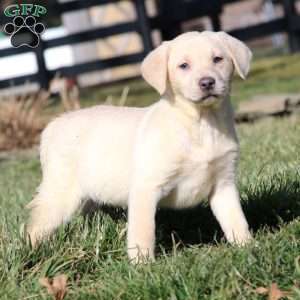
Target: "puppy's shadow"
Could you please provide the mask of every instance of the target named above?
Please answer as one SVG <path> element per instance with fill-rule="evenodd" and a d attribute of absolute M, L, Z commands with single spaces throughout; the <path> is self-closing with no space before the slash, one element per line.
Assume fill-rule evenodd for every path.
<path fill-rule="evenodd" d="M 266 228 L 272 232 L 279 228 L 280 224 L 289 222 L 300 216 L 300 179 L 296 180 L 280 180 L 276 182 L 276 186 L 262 184 L 256 188 L 250 188 L 242 193 L 242 206 L 252 232 L 254 233 L 261 229 Z M 163 248 L 167 252 L 171 250 L 175 243 L 178 247 L 185 245 L 208 244 L 214 244 L 221 241 L 224 236 L 219 225 L 212 213 L 209 205 L 200 205 L 192 209 L 181 210 L 159 209 L 156 215 L 156 238 L 158 246 Z M 126 219 L 126 211 L 108 207 L 92 207 L 93 212 L 100 208 L 102 212 L 109 214 L 115 220 Z M 224 199 L 224 205 L 226 205 L 226 199 Z"/>

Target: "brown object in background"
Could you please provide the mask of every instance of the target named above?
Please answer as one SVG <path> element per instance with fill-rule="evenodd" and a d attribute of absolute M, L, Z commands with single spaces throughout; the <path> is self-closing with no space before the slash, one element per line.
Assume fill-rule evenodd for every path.
<path fill-rule="evenodd" d="M 41 132 L 49 121 L 49 117 L 43 113 L 49 102 L 50 95 L 50 91 L 40 91 L 40 92 L 22 96 L 10 96 L 0 100 L 0 151 L 4 151 L 18 149 L 25 149 L 30 148 L 39 143 Z M 60 91 L 60 98 L 64 111 L 68 111 L 75 110 L 80 108 L 79 95 L 79 91 L 76 85 L 68 88 L 66 87 Z"/>

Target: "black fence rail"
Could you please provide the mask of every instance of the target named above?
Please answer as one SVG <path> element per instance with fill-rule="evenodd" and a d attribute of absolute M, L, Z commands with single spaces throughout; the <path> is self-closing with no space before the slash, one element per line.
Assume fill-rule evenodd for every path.
<path fill-rule="evenodd" d="M 0 89 L 12 86 L 23 84 L 26 82 L 38 82 L 41 88 L 47 88 L 51 79 L 58 73 L 63 77 L 75 77 L 80 74 L 98 70 L 98 71 L 140 62 L 144 57 L 153 47 L 153 43 L 151 34 L 152 30 L 157 29 L 161 31 L 164 40 L 174 38 L 181 30 L 181 24 L 185 21 L 204 16 L 209 16 L 212 22 L 213 29 L 217 31 L 222 29 L 220 17 L 224 6 L 229 3 L 241 1 L 242 0 L 212 0 L 208 1 L 194 0 L 156 0 L 157 10 L 157 15 L 153 17 L 148 17 L 144 0 L 131 0 L 136 10 L 136 20 L 131 22 L 124 22 L 105 27 L 95 28 L 88 30 L 49 40 L 42 40 L 37 48 L 32 49 L 27 47 L 0 49 L 0 58 L 25 53 L 34 52 L 36 56 L 38 67 L 38 72 L 34 74 L 21 76 L 0 81 Z M 140 35 L 143 45 L 143 49 L 141 52 L 104 59 L 99 59 L 92 61 L 71 66 L 63 67 L 52 70 L 47 70 L 45 62 L 44 53 L 46 49 L 67 45 L 72 45 L 125 33 L 136 32 Z M 283 6 L 284 16 L 268 22 L 261 23 L 244 28 L 239 28 L 228 32 L 232 35 L 244 41 L 267 36 L 275 33 L 284 32 L 288 34 L 289 47 L 291 52 L 300 51 L 300 17 L 297 13 L 295 5 L 296 0 L 283 0 L 279 2 Z M 76 0 L 64 3 L 59 3 L 53 0 L 47 2 L 48 15 L 61 15 L 67 12 L 83 9 L 106 4 L 116 3 L 122 0 Z M 4 24 L 7 20 L 2 16 L 0 19 L 0 23 Z"/>

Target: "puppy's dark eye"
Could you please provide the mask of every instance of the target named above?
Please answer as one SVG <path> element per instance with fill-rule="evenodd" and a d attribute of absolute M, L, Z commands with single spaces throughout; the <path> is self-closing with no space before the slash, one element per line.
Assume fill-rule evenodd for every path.
<path fill-rule="evenodd" d="M 216 55 L 213 59 L 213 62 L 216 64 L 222 61 L 223 61 L 223 57 L 217 56 Z"/>
<path fill-rule="evenodd" d="M 188 63 L 183 63 L 179 65 L 179 68 L 185 70 L 183 69 L 188 69 L 189 67 Z"/>

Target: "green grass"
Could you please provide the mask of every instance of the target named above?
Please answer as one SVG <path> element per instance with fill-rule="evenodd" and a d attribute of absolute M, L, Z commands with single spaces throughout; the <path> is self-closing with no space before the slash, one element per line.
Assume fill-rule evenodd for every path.
<path fill-rule="evenodd" d="M 39 285 L 38 278 L 45 276 L 52 277 L 61 273 L 67 274 L 69 278 L 68 293 L 65 299 L 139 299 L 143 300 L 152 299 L 158 300 L 205 299 L 266 299 L 266 296 L 258 295 L 254 290 L 260 286 L 268 286 L 275 281 L 281 289 L 291 291 L 291 299 L 300 299 L 300 117 L 264 120 L 253 124 L 238 125 L 241 147 L 241 158 L 239 170 L 239 186 L 244 210 L 254 235 L 254 241 L 243 248 L 231 246 L 224 241 L 222 233 L 206 203 L 192 210 L 180 211 L 162 210 L 157 213 L 157 259 L 154 263 L 138 266 L 131 265 L 127 260 L 125 238 L 126 212 L 118 209 L 103 209 L 88 218 L 79 215 L 68 225 L 61 227 L 51 239 L 34 250 L 25 244 L 23 237 L 24 224 L 28 215 L 23 206 L 30 201 L 40 180 L 41 174 L 38 160 L 17 158 L 0 161 L 0 299 L 50 299 L 46 290 Z M 248 82 L 235 82 L 235 95 L 244 99 L 258 93 L 291 92 L 299 92 L 296 82 L 300 72 L 299 56 L 262 59 L 255 63 L 252 75 Z M 153 95 L 142 82 L 134 82 L 130 104 L 138 103 L 142 105 L 149 101 Z M 106 88 L 107 93 L 119 95 L 121 87 Z M 91 96 L 92 103 L 102 92 Z M 137 99 L 142 99 L 145 93 L 144 103 L 139 103 Z"/>

